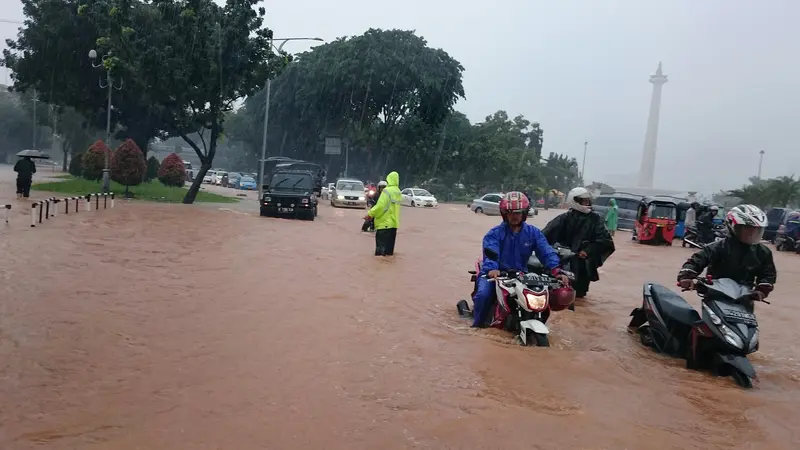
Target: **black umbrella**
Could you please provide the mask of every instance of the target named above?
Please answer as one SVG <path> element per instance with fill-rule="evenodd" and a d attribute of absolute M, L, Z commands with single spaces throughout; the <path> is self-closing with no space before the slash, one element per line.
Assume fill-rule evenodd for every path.
<path fill-rule="evenodd" d="M 40 159 L 50 159 L 49 155 L 38 150 L 27 149 L 21 151 L 16 154 L 16 156 L 21 157 L 26 157 Z"/>

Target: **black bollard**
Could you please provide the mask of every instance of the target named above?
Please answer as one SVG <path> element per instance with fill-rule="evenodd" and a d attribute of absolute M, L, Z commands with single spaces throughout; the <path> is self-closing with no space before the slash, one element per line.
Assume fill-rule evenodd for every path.
<path fill-rule="evenodd" d="M 94 194 L 96 201 L 96 208 L 94 209 L 98 210 L 99 208 L 99 202 L 100 194 Z"/>
<path fill-rule="evenodd" d="M 104 209 L 107 209 L 108 194 L 107 193 L 103 193 L 104 203 Z"/>
<path fill-rule="evenodd" d="M 45 219 L 48 219 L 49 221 L 50 213 L 50 201 L 49 199 L 44 201 L 45 203 Z"/>
<path fill-rule="evenodd" d="M 41 224 L 43 220 L 43 209 L 44 211 L 43 204 L 45 202 L 40 201 L 39 204 L 39 218 L 38 223 L 40 223 Z"/>

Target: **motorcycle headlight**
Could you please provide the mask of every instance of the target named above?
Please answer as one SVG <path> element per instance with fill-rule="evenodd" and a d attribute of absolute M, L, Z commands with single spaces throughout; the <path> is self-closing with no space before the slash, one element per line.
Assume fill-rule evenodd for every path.
<path fill-rule="evenodd" d="M 758 345 L 759 341 L 759 333 L 757 329 L 756 329 L 753 335 L 750 340 L 749 345 L 749 351 L 754 351 Z"/>
<path fill-rule="evenodd" d="M 744 349 L 744 343 L 740 337 L 734 332 L 730 328 L 723 324 L 718 326 L 718 327 L 722 334 L 726 342 L 740 349 Z"/>
<path fill-rule="evenodd" d="M 702 307 L 705 312 L 709 317 L 713 324 L 719 327 L 722 323 L 721 319 L 704 303 L 702 303 Z"/>
<path fill-rule="evenodd" d="M 528 292 L 524 294 L 526 301 L 530 309 L 535 310 L 540 310 L 544 309 L 547 303 L 547 299 L 546 295 L 536 295 L 532 293 Z"/>

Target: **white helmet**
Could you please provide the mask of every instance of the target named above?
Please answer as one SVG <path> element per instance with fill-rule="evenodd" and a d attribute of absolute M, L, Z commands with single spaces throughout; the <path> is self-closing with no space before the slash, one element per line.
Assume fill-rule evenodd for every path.
<path fill-rule="evenodd" d="M 379 187 L 387 187 L 388 185 L 386 181 L 381 181 L 376 185 Z"/>
<path fill-rule="evenodd" d="M 754 205 L 745 204 L 733 207 L 728 212 L 726 216 L 725 221 L 730 236 L 734 236 L 741 242 L 748 245 L 753 245 L 759 243 L 762 238 L 768 223 L 767 217 L 763 211 Z"/>
<path fill-rule="evenodd" d="M 567 193 L 566 203 L 569 208 L 585 214 L 588 214 L 591 210 L 591 204 L 592 196 L 590 192 L 586 189 L 582 187 L 576 187 Z M 590 205 L 583 205 L 579 202 L 584 199 L 588 199 L 590 201 Z"/>

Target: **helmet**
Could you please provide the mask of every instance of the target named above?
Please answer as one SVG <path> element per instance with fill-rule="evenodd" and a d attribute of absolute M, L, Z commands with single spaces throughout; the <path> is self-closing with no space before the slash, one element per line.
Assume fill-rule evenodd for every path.
<path fill-rule="evenodd" d="M 700 209 L 700 205 L 699 203 L 695 201 L 690 204 L 690 207 L 696 211 Z"/>
<path fill-rule="evenodd" d="M 550 291 L 550 307 L 552 311 L 560 311 L 566 309 L 573 304 L 576 298 L 576 293 L 574 289 L 568 286 L 564 286 L 557 288 Z"/>
<path fill-rule="evenodd" d="M 589 213 L 591 210 L 591 204 L 592 196 L 590 192 L 586 189 L 582 187 L 576 187 L 570 191 L 567 195 L 566 202 L 569 208 L 585 214 Z M 590 205 L 582 205 L 580 201 L 585 199 L 589 199 Z"/>
<path fill-rule="evenodd" d="M 499 209 L 504 221 L 507 221 L 507 214 L 514 212 L 521 212 L 523 215 L 523 223 L 527 218 L 528 212 L 530 207 L 530 203 L 527 197 L 522 193 L 517 191 L 513 191 L 506 194 L 501 200 L 499 204 Z"/>
<path fill-rule="evenodd" d="M 380 181 L 377 185 L 377 187 L 387 187 L 387 185 L 388 185 L 386 181 Z"/>
<path fill-rule="evenodd" d="M 730 236 L 734 236 L 741 242 L 748 245 L 753 245 L 758 243 L 761 239 L 768 224 L 767 218 L 763 211 L 757 207 L 753 205 L 746 204 L 733 207 L 726 215 L 725 222 Z"/>
<path fill-rule="evenodd" d="M 716 205 L 712 205 L 709 207 L 710 211 L 715 212 L 715 213 L 719 211 L 719 207 Z"/>

